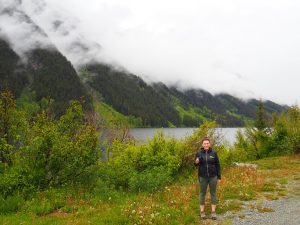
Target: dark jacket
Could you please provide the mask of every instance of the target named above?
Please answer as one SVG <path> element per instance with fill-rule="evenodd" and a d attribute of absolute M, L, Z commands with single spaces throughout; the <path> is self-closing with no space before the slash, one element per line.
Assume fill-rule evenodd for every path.
<path fill-rule="evenodd" d="M 202 148 L 196 153 L 195 157 L 195 161 L 197 157 L 199 158 L 199 162 L 197 165 L 194 160 L 194 163 L 197 167 L 198 165 L 198 176 L 203 177 L 213 177 L 217 176 L 218 179 L 221 179 L 220 163 L 219 160 L 217 153 L 210 148 L 207 152 Z"/>

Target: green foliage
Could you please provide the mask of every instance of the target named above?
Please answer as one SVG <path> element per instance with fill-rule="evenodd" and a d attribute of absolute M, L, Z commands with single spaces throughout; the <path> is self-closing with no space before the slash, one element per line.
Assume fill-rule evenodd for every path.
<path fill-rule="evenodd" d="M 24 203 L 24 200 L 22 196 L 18 195 L 13 195 L 15 196 L 10 196 L 5 199 L 4 198 L 0 196 L 0 214 L 5 214 L 15 212 L 17 212 L 21 207 Z"/>
<path fill-rule="evenodd" d="M 177 172 L 180 166 L 180 160 L 179 156 L 181 146 L 178 141 L 173 138 L 168 138 L 164 136 L 163 132 L 158 131 L 157 135 L 154 135 L 153 139 L 149 140 L 147 147 L 142 153 L 143 153 L 137 162 L 137 169 L 141 170 L 148 168 L 160 167 L 161 166 L 168 170 L 173 174 Z"/>
<path fill-rule="evenodd" d="M 129 180 L 129 189 L 135 192 L 139 192 L 143 191 L 148 192 L 153 192 L 164 186 L 172 181 L 171 173 L 164 167 L 154 167 L 145 170 L 139 173 L 133 173 Z"/>
<path fill-rule="evenodd" d="M 55 211 L 56 210 L 66 211 L 70 210 L 67 206 L 67 204 L 66 199 L 71 196 L 70 195 L 67 191 L 68 190 L 56 189 L 52 189 L 52 188 L 39 193 L 36 193 L 35 198 L 34 198 L 29 201 L 27 201 L 22 210 L 32 213 L 36 214 L 38 216 L 43 216 Z"/>
<path fill-rule="evenodd" d="M 11 92 L 7 89 L 1 93 L 0 98 L 0 159 L 1 163 L 8 164 L 10 167 L 12 163 L 12 155 L 13 145 L 16 140 L 15 141 L 16 138 L 14 130 L 14 116 L 16 109 L 16 104 Z"/>
<path fill-rule="evenodd" d="M 194 168 L 194 158 L 196 153 L 202 146 L 202 141 L 205 137 L 209 137 L 211 143 L 211 147 L 219 153 L 223 152 L 225 147 L 224 148 L 223 139 L 221 133 L 216 131 L 217 123 L 215 122 L 204 122 L 199 128 L 194 130 L 193 134 L 186 138 L 182 143 L 179 153 L 181 161 L 180 166 L 181 164 L 181 170 L 183 170 L 187 168 Z"/>
<path fill-rule="evenodd" d="M 0 100 L 0 164 L 2 164 L 0 167 L 4 168 L 8 166 L 12 166 L 15 159 L 20 152 L 20 148 L 22 148 L 22 144 L 25 144 L 28 136 L 29 126 L 29 122 L 26 117 L 26 113 L 23 111 L 17 110 L 16 106 L 16 102 L 8 88 L 1 93 Z"/>
<path fill-rule="evenodd" d="M 7 90 L 1 93 L 0 104 L 0 121 L 1 125 L 0 134 L 0 183 L 1 195 L 6 198 L 18 193 L 28 197 L 33 190 L 44 189 L 54 185 L 58 187 L 78 183 L 88 183 L 92 177 L 99 158 L 98 141 L 98 134 L 95 127 L 85 121 L 85 116 L 81 104 L 77 101 L 71 101 L 70 105 L 65 114 L 61 116 L 59 120 L 53 120 L 45 110 L 33 117 L 34 112 L 25 107 L 27 100 L 22 99 L 19 103 L 19 108 L 16 108 L 16 104 L 10 92 Z"/>
<path fill-rule="evenodd" d="M 256 128 L 251 127 L 247 127 L 244 134 L 238 133 L 235 145 L 234 146 L 234 151 L 239 151 L 243 150 L 246 157 L 242 159 L 253 160 L 271 156 L 277 156 L 290 154 L 299 152 L 300 142 L 300 109 L 296 106 L 291 107 L 285 112 L 280 115 L 274 115 L 272 128 L 266 128 L 267 121 L 264 118 L 263 106 L 260 105 L 258 109 L 258 118 L 256 122 Z"/>
<path fill-rule="evenodd" d="M 159 188 L 170 181 L 172 176 L 177 174 L 181 165 L 181 152 L 182 146 L 179 141 L 178 141 L 173 138 L 166 138 L 162 132 L 158 132 L 149 142 L 148 144 L 138 145 L 134 145 L 131 143 L 123 143 L 115 141 L 112 147 L 112 156 L 108 162 L 100 164 L 101 172 L 100 177 L 111 186 L 118 188 L 128 188 L 134 191 L 150 191 Z"/>
<path fill-rule="evenodd" d="M 37 102 L 35 93 L 34 92 L 30 92 L 28 89 L 24 89 L 24 90 L 21 95 L 17 100 L 16 102 L 17 104 L 17 108 L 21 110 L 22 112 L 26 113 L 27 117 L 28 120 L 39 112 L 41 108 L 40 104 Z"/>
<path fill-rule="evenodd" d="M 291 106 L 287 111 L 287 112 L 283 114 L 286 119 L 287 126 L 289 137 L 289 141 L 291 142 L 293 150 L 296 153 L 300 153 L 300 110 L 298 106 Z"/>
<path fill-rule="evenodd" d="M 268 153 L 270 156 L 274 156 L 285 155 L 293 153 L 293 148 L 292 143 L 289 139 L 288 128 L 286 122 L 285 124 L 280 118 L 275 124 L 274 130 L 271 136 L 267 148 L 268 146 Z"/>
<path fill-rule="evenodd" d="M 89 167 L 95 165 L 98 159 L 98 148 L 97 150 L 98 136 L 96 130 L 91 126 L 84 123 L 84 117 L 81 105 L 77 102 L 70 102 L 70 106 L 65 114 L 56 122 L 51 121 L 44 112 L 38 116 L 34 125 L 32 128 L 32 138 L 28 151 L 27 163 L 29 167 L 31 167 L 35 176 L 35 180 L 39 182 L 37 185 L 42 187 L 64 185 L 79 181 L 89 170 Z M 34 165 L 31 164 L 32 160 L 36 162 Z"/>
<path fill-rule="evenodd" d="M 115 109 L 103 102 L 94 101 L 94 107 L 99 116 L 99 122 L 101 126 L 108 127 L 115 127 L 119 128 L 130 127 L 141 127 L 142 125 L 142 120 L 141 118 L 137 118 L 133 116 L 126 116 L 116 111 Z"/>
<path fill-rule="evenodd" d="M 267 126 L 265 111 L 264 106 L 262 100 L 260 100 L 257 108 L 257 113 L 255 122 L 255 126 L 259 131 L 263 131 Z"/>
<path fill-rule="evenodd" d="M 19 193 L 26 197 L 30 196 L 35 188 L 33 182 L 33 176 L 32 171 L 30 171 L 28 167 L 21 165 L 17 164 L 17 165 L 11 167 L 7 169 L 2 173 L 0 175 L 0 184 L 1 196 L 5 198 Z"/>

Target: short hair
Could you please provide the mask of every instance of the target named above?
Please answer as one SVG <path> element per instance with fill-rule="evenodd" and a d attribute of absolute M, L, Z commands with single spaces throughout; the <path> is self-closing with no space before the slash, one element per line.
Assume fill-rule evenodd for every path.
<path fill-rule="evenodd" d="M 203 144 L 204 141 L 209 141 L 210 144 L 210 139 L 208 137 L 204 137 L 206 138 L 203 138 L 201 143 Z"/>

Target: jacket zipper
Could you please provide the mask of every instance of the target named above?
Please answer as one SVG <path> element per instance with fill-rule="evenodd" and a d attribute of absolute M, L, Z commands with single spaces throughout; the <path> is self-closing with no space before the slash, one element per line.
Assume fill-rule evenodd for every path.
<path fill-rule="evenodd" d="M 207 172 L 209 178 L 209 176 L 208 163 L 207 152 L 206 150 L 206 160 Z"/>

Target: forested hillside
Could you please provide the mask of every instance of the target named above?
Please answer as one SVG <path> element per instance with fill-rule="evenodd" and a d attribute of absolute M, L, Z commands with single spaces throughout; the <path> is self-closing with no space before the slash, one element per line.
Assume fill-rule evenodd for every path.
<path fill-rule="evenodd" d="M 3 89 L 4 85 L 8 85 L 14 94 L 16 96 L 20 96 L 22 89 L 29 83 L 28 78 L 26 74 L 24 66 L 20 65 L 19 62 L 20 61 L 19 57 L 10 47 L 7 41 L 4 40 L 0 38 L 0 89 Z"/>
<path fill-rule="evenodd" d="M 260 101 L 253 99 L 248 101 L 242 100 L 228 94 L 223 94 L 213 95 L 204 90 L 198 89 L 194 89 L 180 90 L 175 87 L 169 87 L 162 83 L 147 84 L 139 77 L 130 73 L 116 69 L 109 65 L 101 64 L 95 64 L 84 67 L 81 71 L 81 76 L 83 81 L 90 87 L 95 90 L 102 96 L 102 100 L 107 104 L 111 106 L 117 111 L 127 116 L 133 116 L 142 120 L 142 126 L 158 127 L 163 126 L 189 127 L 198 126 L 206 121 L 216 121 L 220 126 L 233 127 L 237 126 L 241 127 L 254 120 L 256 116 L 256 108 Z M 286 108 L 271 101 L 264 102 L 267 117 L 271 117 L 272 113 L 277 112 L 281 112 Z"/>
<path fill-rule="evenodd" d="M 165 126 L 164 127 L 172 125 L 176 126 L 180 126 L 180 119 L 179 115 L 168 98 L 165 98 L 154 90 L 151 86 L 147 84 L 140 78 L 132 74 L 120 71 L 118 71 L 107 65 L 101 64 L 97 64 L 93 65 L 90 65 L 85 68 L 90 75 L 88 81 L 87 81 L 90 86 L 102 94 L 104 101 L 120 112 L 125 115 L 131 115 L 142 118 L 142 125 L 145 126 Z"/>
<path fill-rule="evenodd" d="M 43 98 L 50 98 L 54 100 L 53 107 L 55 115 L 61 115 L 66 108 L 69 100 L 74 99 L 85 101 L 85 109 L 92 110 L 92 101 L 91 96 L 88 92 L 96 92 L 102 97 L 101 101 L 111 107 L 117 112 L 129 117 L 131 121 L 135 121 L 132 126 L 155 127 L 185 127 L 198 126 L 206 121 L 215 121 L 222 126 L 232 127 L 233 126 L 245 126 L 245 123 L 254 119 L 256 115 L 256 109 L 259 101 L 254 99 L 247 101 L 247 102 L 227 94 L 220 94 L 215 96 L 204 90 L 198 89 L 190 89 L 182 91 L 175 87 L 169 87 L 162 83 L 158 83 L 148 84 L 139 77 L 133 74 L 123 71 L 115 69 L 112 66 L 103 64 L 95 64 L 86 66 L 81 70 L 85 77 L 80 80 L 78 75 L 72 64 L 56 49 L 35 49 L 27 53 L 26 61 L 21 59 L 10 47 L 7 41 L 0 39 L 0 88 L 7 86 L 11 89 L 15 96 L 19 97 L 24 89 L 29 90 L 34 93 L 37 101 Z M 272 113 L 284 111 L 284 107 L 275 103 L 270 101 L 264 102 L 267 115 L 270 117 Z"/>
<path fill-rule="evenodd" d="M 25 88 L 34 93 L 36 97 L 36 101 L 46 98 L 53 99 L 54 101 L 53 106 L 54 114 L 59 115 L 63 113 L 68 104 L 69 100 L 75 99 L 84 101 L 85 109 L 91 109 L 91 99 L 87 94 L 75 70 L 72 65 L 61 53 L 54 49 L 47 50 L 45 49 L 36 49 L 27 53 L 26 61 L 21 59 L 10 47 L 7 41 L 0 39 L 0 88 L 8 87 L 16 97 L 20 97 L 21 93 Z"/>
<path fill-rule="evenodd" d="M 245 126 L 245 124 L 254 120 L 256 115 L 256 107 L 260 101 L 254 99 L 247 101 L 242 100 L 228 94 L 213 95 L 203 89 L 191 89 L 181 90 L 176 87 L 170 87 L 162 83 L 147 84 L 141 77 L 121 69 L 117 69 L 110 65 L 99 63 L 100 62 L 82 66 L 79 73 L 75 70 L 72 64 L 57 48 L 48 37 L 46 32 L 33 21 L 25 12 L 12 7 L 0 12 L 8 18 L 12 18 L 20 23 L 24 23 L 30 31 L 27 38 L 32 41 L 32 45 L 21 53 L 15 49 L 16 47 L 8 35 L 0 35 L 0 90 L 7 86 L 18 99 L 24 93 L 30 93 L 31 98 L 38 102 L 43 99 L 47 99 L 56 118 L 63 114 L 70 100 L 74 99 L 82 101 L 85 111 L 91 111 L 96 110 L 99 115 L 100 124 L 108 126 L 116 124 L 120 126 L 143 127 L 197 127 L 207 121 L 216 121 L 220 126 L 229 127 Z M 270 119 L 272 113 L 282 111 L 286 108 L 271 101 L 264 102 L 267 115 Z"/>

